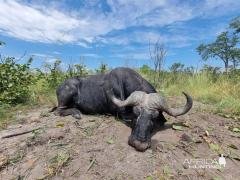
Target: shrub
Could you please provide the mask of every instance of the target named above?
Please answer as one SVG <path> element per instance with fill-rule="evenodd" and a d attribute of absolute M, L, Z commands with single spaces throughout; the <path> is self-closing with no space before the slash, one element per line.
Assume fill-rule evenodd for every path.
<path fill-rule="evenodd" d="M 52 88 L 56 88 L 65 78 L 65 74 L 64 73 L 61 69 L 61 62 L 60 60 L 56 60 L 52 65 L 50 64 L 45 64 L 45 68 L 46 68 L 48 72 L 46 73 L 44 78 L 47 80 L 48 86 L 48 87 L 52 89 Z"/>
<path fill-rule="evenodd" d="M 71 65 L 69 63 L 68 68 L 66 72 L 66 77 L 68 78 L 77 76 L 80 77 L 86 77 L 88 75 L 88 71 L 87 67 L 83 64 L 79 64 Z"/>
<path fill-rule="evenodd" d="M 106 73 L 109 69 L 107 65 L 108 64 L 101 63 L 101 64 L 96 70 L 97 75 L 98 74 L 102 74 Z"/>
<path fill-rule="evenodd" d="M 15 58 L 11 57 L 6 57 L 8 58 L 4 58 L 0 64 L 0 104 L 6 103 L 7 104 L 15 104 L 22 103 L 27 101 L 30 93 L 29 91 L 29 87 L 33 82 L 33 76 L 31 72 L 30 71 L 30 66 L 32 61 L 32 57 L 24 64 L 17 64 Z"/>

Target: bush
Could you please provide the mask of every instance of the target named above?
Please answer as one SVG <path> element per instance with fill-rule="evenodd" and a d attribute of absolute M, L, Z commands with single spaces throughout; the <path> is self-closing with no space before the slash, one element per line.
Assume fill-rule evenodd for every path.
<path fill-rule="evenodd" d="M 102 74 L 106 73 L 109 69 L 107 65 L 108 64 L 101 63 L 101 65 L 95 70 L 97 74 Z"/>
<path fill-rule="evenodd" d="M 51 89 L 55 88 L 65 79 L 65 75 L 63 71 L 61 69 L 61 62 L 60 60 L 56 60 L 52 65 L 50 64 L 45 64 L 45 68 L 46 68 L 48 72 L 46 73 L 44 78 L 46 79 L 48 83 L 48 87 Z"/>
<path fill-rule="evenodd" d="M 14 104 L 23 103 L 27 101 L 29 97 L 30 91 L 29 92 L 29 87 L 33 82 L 33 76 L 30 71 L 30 66 L 32 61 L 32 57 L 24 64 L 17 64 L 15 58 L 11 57 L 6 57 L 8 58 L 4 58 L 0 64 L 0 104 Z"/>
<path fill-rule="evenodd" d="M 84 64 L 80 64 L 70 65 L 69 63 L 68 68 L 66 72 L 66 78 L 74 77 L 78 76 L 79 77 L 86 77 L 89 73 L 87 68 Z"/>

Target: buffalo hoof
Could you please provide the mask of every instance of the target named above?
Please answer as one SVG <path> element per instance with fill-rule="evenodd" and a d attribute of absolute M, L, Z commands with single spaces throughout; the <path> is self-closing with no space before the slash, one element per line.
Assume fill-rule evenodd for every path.
<path fill-rule="evenodd" d="M 82 117 L 82 115 L 80 114 L 73 114 L 72 116 L 77 119 L 81 119 Z"/>
<path fill-rule="evenodd" d="M 150 141 L 148 142 L 149 141 L 143 142 L 140 141 L 135 139 L 129 138 L 128 144 L 133 147 L 138 151 L 142 152 L 149 148 L 151 146 L 151 142 Z"/>

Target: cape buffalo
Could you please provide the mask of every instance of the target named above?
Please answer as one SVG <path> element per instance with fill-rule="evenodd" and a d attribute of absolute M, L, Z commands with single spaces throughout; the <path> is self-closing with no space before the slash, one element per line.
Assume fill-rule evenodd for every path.
<path fill-rule="evenodd" d="M 163 97 L 159 96 L 153 86 L 136 72 L 129 68 L 124 68 L 122 67 L 114 69 L 108 73 L 104 74 L 94 75 L 84 78 L 76 77 L 65 80 L 58 88 L 56 92 L 57 93 L 58 105 L 55 109 L 55 114 L 62 116 L 71 115 L 77 119 L 81 119 L 81 113 L 88 114 L 111 114 L 119 117 L 123 119 L 131 119 L 132 131 L 128 143 L 139 151 L 143 151 L 150 147 L 151 141 L 151 134 L 155 123 L 162 124 L 166 121 L 161 112 L 165 112 L 170 115 L 175 117 L 186 113 L 192 108 L 192 98 L 184 92 L 187 100 L 184 109 L 177 109 L 169 108 Z"/>

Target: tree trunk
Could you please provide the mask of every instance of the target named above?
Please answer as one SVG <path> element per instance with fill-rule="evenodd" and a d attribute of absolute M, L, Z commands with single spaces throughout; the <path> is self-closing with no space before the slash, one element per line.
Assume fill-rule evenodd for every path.
<path fill-rule="evenodd" d="M 226 74 L 228 74 L 228 68 L 229 68 L 228 64 L 228 60 L 226 60 L 225 62 L 224 60 L 225 70 Z"/>
<path fill-rule="evenodd" d="M 234 58 L 233 60 L 233 68 L 235 71 L 237 62 Z"/>

